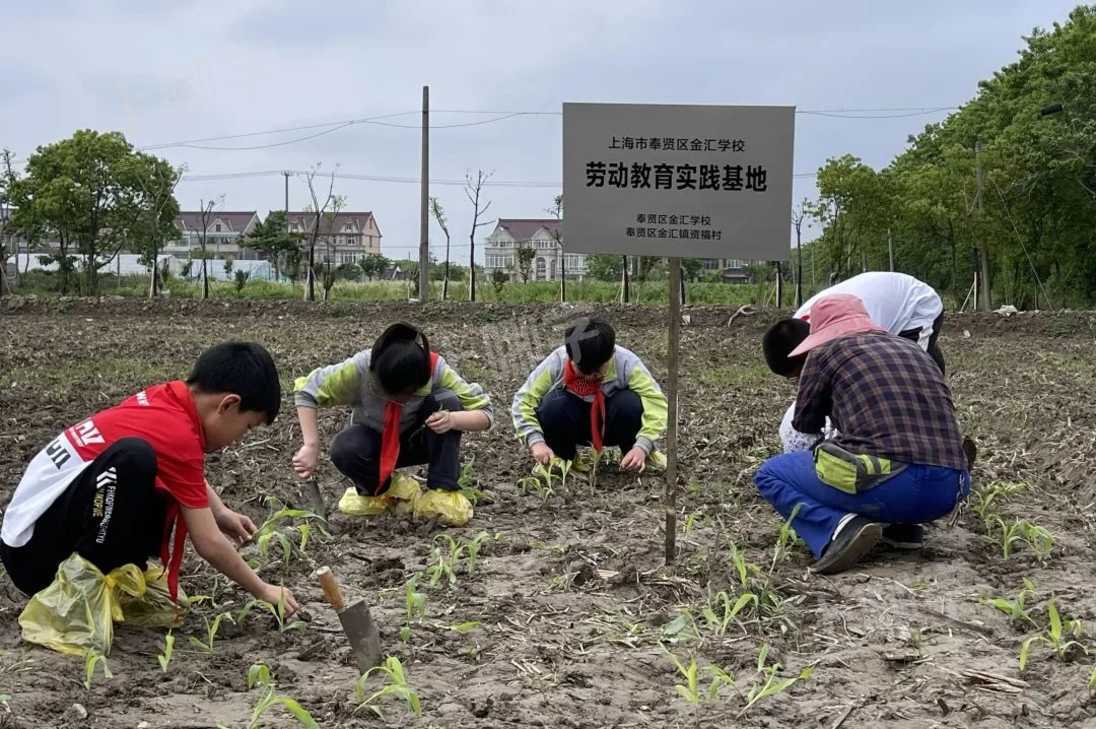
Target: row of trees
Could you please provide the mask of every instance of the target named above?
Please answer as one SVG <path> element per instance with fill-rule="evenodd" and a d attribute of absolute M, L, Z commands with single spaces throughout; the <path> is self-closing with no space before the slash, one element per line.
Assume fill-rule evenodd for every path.
<path fill-rule="evenodd" d="M 981 83 L 977 96 L 943 121 L 910 138 L 908 149 L 879 171 L 851 155 L 831 159 L 820 169 L 817 180 L 819 201 L 799 206 L 799 214 L 812 216 L 824 226 L 821 238 L 810 244 L 819 266 L 841 278 L 862 270 L 895 268 L 913 274 L 962 301 L 971 296 L 977 273 L 982 308 L 1003 302 L 1023 307 L 1089 306 L 1096 301 L 1096 7 L 1078 7 L 1064 24 L 1033 32 L 1017 60 Z"/>
<path fill-rule="evenodd" d="M 6 271 L 9 240 L 20 237 L 31 248 L 50 237 L 60 246 L 53 256 L 59 264 L 62 293 L 68 290 L 76 256 L 81 261 L 82 287 L 86 293 L 97 293 L 99 271 L 124 249 L 140 253 L 149 263 L 154 262 L 165 240 L 177 236 L 174 221 L 179 209 L 173 192 L 184 170 L 152 155 L 135 150 L 119 132 L 103 133 L 83 129 L 68 139 L 38 148 L 27 160 L 24 172 L 17 171 L 11 151 L 0 152 L 0 219 L 4 258 L 0 271 L 0 289 L 7 290 Z"/>

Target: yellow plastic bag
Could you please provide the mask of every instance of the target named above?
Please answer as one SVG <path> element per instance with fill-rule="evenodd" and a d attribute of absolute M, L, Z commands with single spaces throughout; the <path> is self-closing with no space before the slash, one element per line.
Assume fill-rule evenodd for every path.
<path fill-rule="evenodd" d="M 436 518 L 443 523 L 453 526 L 465 526 L 472 518 L 474 514 L 472 504 L 460 491 L 448 491 L 437 489 L 431 489 L 424 492 L 422 496 L 415 501 L 414 508 L 414 517 L 426 519 Z"/>
<path fill-rule="evenodd" d="M 146 590 L 142 596 L 136 597 L 124 592 L 119 595 L 125 623 L 141 627 L 164 628 L 173 628 L 181 625 L 189 609 L 189 600 L 183 590 L 179 587 L 177 603 L 171 600 L 168 587 L 166 570 L 158 564 L 148 568 L 144 574 Z"/>
<path fill-rule="evenodd" d="M 393 474 L 389 488 L 384 495 L 389 498 L 395 500 L 395 510 L 397 514 L 405 514 L 412 513 L 416 502 L 422 494 L 422 489 L 419 483 L 414 477 L 397 472 Z"/>
<path fill-rule="evenodd" d="M 70 655 L 83 655 L 91 650 L 108 656 L 112 645 L 114 623 L 128 621 L 136 625 L 155 627 L 170 627 L 180 624 L 187 605 L 186 597 L 180 593 L 178 606 L 170 601 L 163 568 L 157 566 L 142 573 L 136 565 L 126 564 L 104 576 L 99 569 L 79 555 L 75 553 L 59 565 L 55 580 L 46 588 L 33 596 L 19 617 L 24 639 Z"/>
<path fill-rule="evenodd" d="M 113 636 L 113 621 L 124 619 L 119 599 L 120 592 L 140 597 L 145 591 L 144 576 L 136 565 L 125 565 L 104 576 L 100 570 L 79 555 L 74 553 L 59 565 L 55 580 L 46 588 L 33 596 L 19 618 L 25 640 L 71 655 L 82 655 L 91 649 L 108 656 Z"/>
<path fill-rule="evenodd" d="M 364 496 L 359 494 L 355 488 L 352 486 L 347 488 L 338 503 L 338 510 L 342 513 L 349 516 L 364 516 L 368 517 L 377 516 L 385 512 L 394 504 L 393 500 L 386 495 L 374 496 Z"/>

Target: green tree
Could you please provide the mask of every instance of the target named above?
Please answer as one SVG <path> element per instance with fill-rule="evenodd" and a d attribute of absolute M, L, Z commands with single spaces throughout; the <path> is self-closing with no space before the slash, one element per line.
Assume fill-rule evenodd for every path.
<path fill-rule="evenodd" d="M 390 260 L 381 254 L 370 254 L 359 261 L 359 266 L 367 278 L 372 280 L 382 277 L 390 265 Z"/>
<path fill-rule="evenodd" d="M 279 278 L 283 271 L 288 274 L 289 267 L 287 259 L 295 254 L 299 265 L 301 242 L 301 235 L 289 233 L 285 210 L 270 211 L 266 219 L 258 223 L 246 239 L 246 246 L 260 252 L 273 263 L 275 278 Z"/>
<path fill-rule="evenodd" d="M 140 250 L 142 237 L 149 229 L 147 221 L 153 217 L 160 224 L 171 205 L 162 207 L 158 215 L 148 211 L 158 200 L 146 191 L 144 184 L 160 176 L 152 168 L 163 161 L 135 150 L 121 133 L 80 130 L 68 139 L 38 148 L 27 160 L 25 179 L 21 181 L 21 196 L 34 211 L 28 214 L 37 217 L 65 244 L 73 242 L 82 259 L 85 294 L 98 294 L 98 271 L 127 246 Z"/>
<path fill-rule="evenodd" d="M 536 255 L 536 251 L 532 246 L 518 245 L 515 250 L 515 265 L 523 283 L 527 283 L 532 273 L 532 265 Z"/>
<path fill-rule="evenodd" d="M 605 281 L 618 281 L 621 277 L 623 262 L 622 256 L 617 255 L 588 255 L 586 258 L 586 274 L 598 280 Z"/>

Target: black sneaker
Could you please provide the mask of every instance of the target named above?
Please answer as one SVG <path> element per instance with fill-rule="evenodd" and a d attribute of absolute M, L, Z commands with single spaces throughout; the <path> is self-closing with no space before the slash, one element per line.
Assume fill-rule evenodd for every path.
<path fill-rule="evenodd" d="M 881 541 L 891 547 L 903 550 L 918 550 L 924 547 L 924 530 L 919 524 L 890 524 L 883 527 Z"/>
<path fill-rule="evenodd" d="M 861 516 L 856 516 L 843 526 L 828 546 L 823 554 L 812 567 L 812 571 L 822 574 L 834 574 L 845 571 L 853 566 L 878 544 L 882 536 L 883 525 Z"/>

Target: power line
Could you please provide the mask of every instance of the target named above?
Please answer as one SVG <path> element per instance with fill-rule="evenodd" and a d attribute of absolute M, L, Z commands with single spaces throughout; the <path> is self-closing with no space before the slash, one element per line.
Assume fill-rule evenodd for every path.
<path fill-rule="evenodd" d="M 420 113 L 416 111 L 407 111 L 361 118 L 355 118 L 315 124 L 192 139 L 144 146 L 139 148 L 146 151 L 181 147 L 215 151 L 251 151 L 278 147 L 310 140 L 356 125 L 366 124 L 384 127 L 417 130 L 422 128 L 420 124 L 401 124 L 383 120 Z M 939 106 L 935 107 L 893 107 L 814 109 L 797 109 L 796 114 L 845 119 L 879 119 L 906 118 L 948 111 L 957 110 L 958 106 Z M 431 129 L 467 128 L 492 124 L 515 118 L 541 116 L 561 117 L 563 112 L 476 110 L 446 109 L 433 112 L 437 114 L 444 113 L 478 115 L 494 115 L 493 118 L 469 122 L 431 125 Z M 270 135 L 317 130 L 324 130 L 300 138 L 267 144 L 236 147 L 209 146 L 204 143 Z"/>

